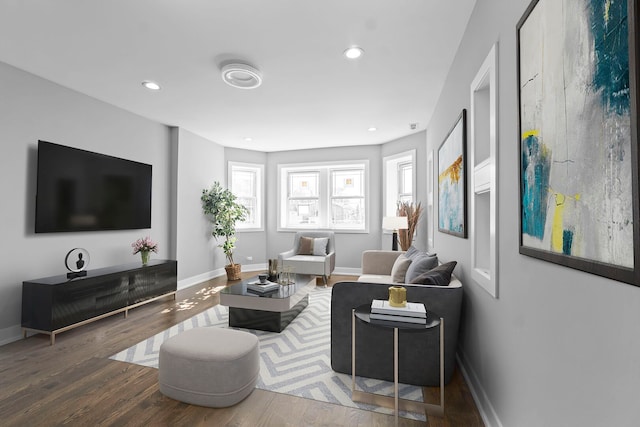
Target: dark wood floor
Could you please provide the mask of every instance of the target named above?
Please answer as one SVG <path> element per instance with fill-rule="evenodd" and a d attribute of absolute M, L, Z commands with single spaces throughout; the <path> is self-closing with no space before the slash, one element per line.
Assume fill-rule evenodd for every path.
<path fill-rule="evenodd" d="M 230 408 L 216 409 L 189 405 L 164 397 L 158 390 L 156 369 L 111 360 L 107 358 L 218 303 L 217 289 L 226 285 L 226 278 L 216 278 L 200 285 L 179 291 L 176 300 L 166 298 L 131 310 L 127 319 L 119 314 L 57 335 L 55 346 L 50 346 L 48 336 L 37 335 L 0 347 L 0 426 L 101 426 L 106 425 L 125 426 L 392 426 L 394 417 L 257 389 L 244 401 Z M 482 421 L 467 386 L 457 369 L 453 380 L 445 389 L 445 418 L 429 417 L 426 426 L 483 426 Z M 437 403 L 438 389 L 425 388 L 425 396 Z M 424 423 L 400 419 L 400 426 L 424 426 Z M 354 277 L 333 275 L 329 284 Z M 242 273 L 247 278 L 254 273 Z"/>

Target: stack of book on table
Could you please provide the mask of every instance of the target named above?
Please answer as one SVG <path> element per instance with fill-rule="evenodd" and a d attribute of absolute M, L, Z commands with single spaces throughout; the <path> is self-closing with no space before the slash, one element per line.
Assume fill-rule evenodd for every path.
<path fill-rule="evenodd" d="M 370 319 L 397 322 L 421 324 L 426 324 L 426 309 L 424 304 L 407 302 L 405 307 L 394 307 L 389 304 L 389 301 L 383 300 L 372 300 Z"/>
<path fill-rule="evenodd" d="M 247 283 L 247 289 L 253 291 L 262 293 L 272 291 L 279 289 L 280 285 L 277 283 L 267 281 L 267 282 L 263 284 L 257 280 Z"/>

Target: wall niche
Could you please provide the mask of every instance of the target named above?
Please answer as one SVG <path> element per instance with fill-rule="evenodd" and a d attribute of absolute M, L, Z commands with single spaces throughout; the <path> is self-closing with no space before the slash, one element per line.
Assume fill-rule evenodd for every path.
<path fill-rule="evenodd" d="M 469 158 L 472 172 L 470 175 L 471 185 L 469 233 L 471 246 L 472 279 L 496 299 L 498 295 L 497 224 L 497 172 L 497 43 L 493 46 L 477 73 L 470 86 L 471 109 Z"/>

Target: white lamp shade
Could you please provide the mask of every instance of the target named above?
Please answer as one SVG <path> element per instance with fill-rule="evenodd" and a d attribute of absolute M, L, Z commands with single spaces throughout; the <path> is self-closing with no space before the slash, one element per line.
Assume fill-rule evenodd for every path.
<path fill-rule="evenodd" d="M 407 229 L 408 225 L 407 216 L 400 216 L 398 217 L 383 217 L 382 228 L 386 230 L 392 230 Z"/>

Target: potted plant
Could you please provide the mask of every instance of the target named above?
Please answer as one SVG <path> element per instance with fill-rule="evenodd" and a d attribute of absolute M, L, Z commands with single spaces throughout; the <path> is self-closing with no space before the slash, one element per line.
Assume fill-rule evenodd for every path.
<path fill-rule="evenodd" d="M 399 230 L 399 242 L 402 250 L 407 252 L 413 241 L 419 220 L 423 210 L 420 201 L 414 206 L 413 202 L 399 202 L 397 204 L 397 216 L 407 216 L 408 229 L 404 230 Z"/>
<path fill-rule="evenodd" d="M 235 247 L 236 240 L 235 233 L 235 225 L 237 221 L 241 221 L 245 219 L 248 213 L 247 209 L 236 201 L 236 197 L 229 189 L 223 189 L 219 182 L 216 181 L 210 189 L 203 189 L 201 199 L 204 214 L 207 215 L 212 224 L 212 230 L 211 234 L 218 240 L 224 237 L 224 241 L 217 246 L 221 247 L 229 263 L 225 267 L 229 280 L 239 280 L 241 267 L 240 264 L 236 264 L 233 259 L 233 251 Z"/>

